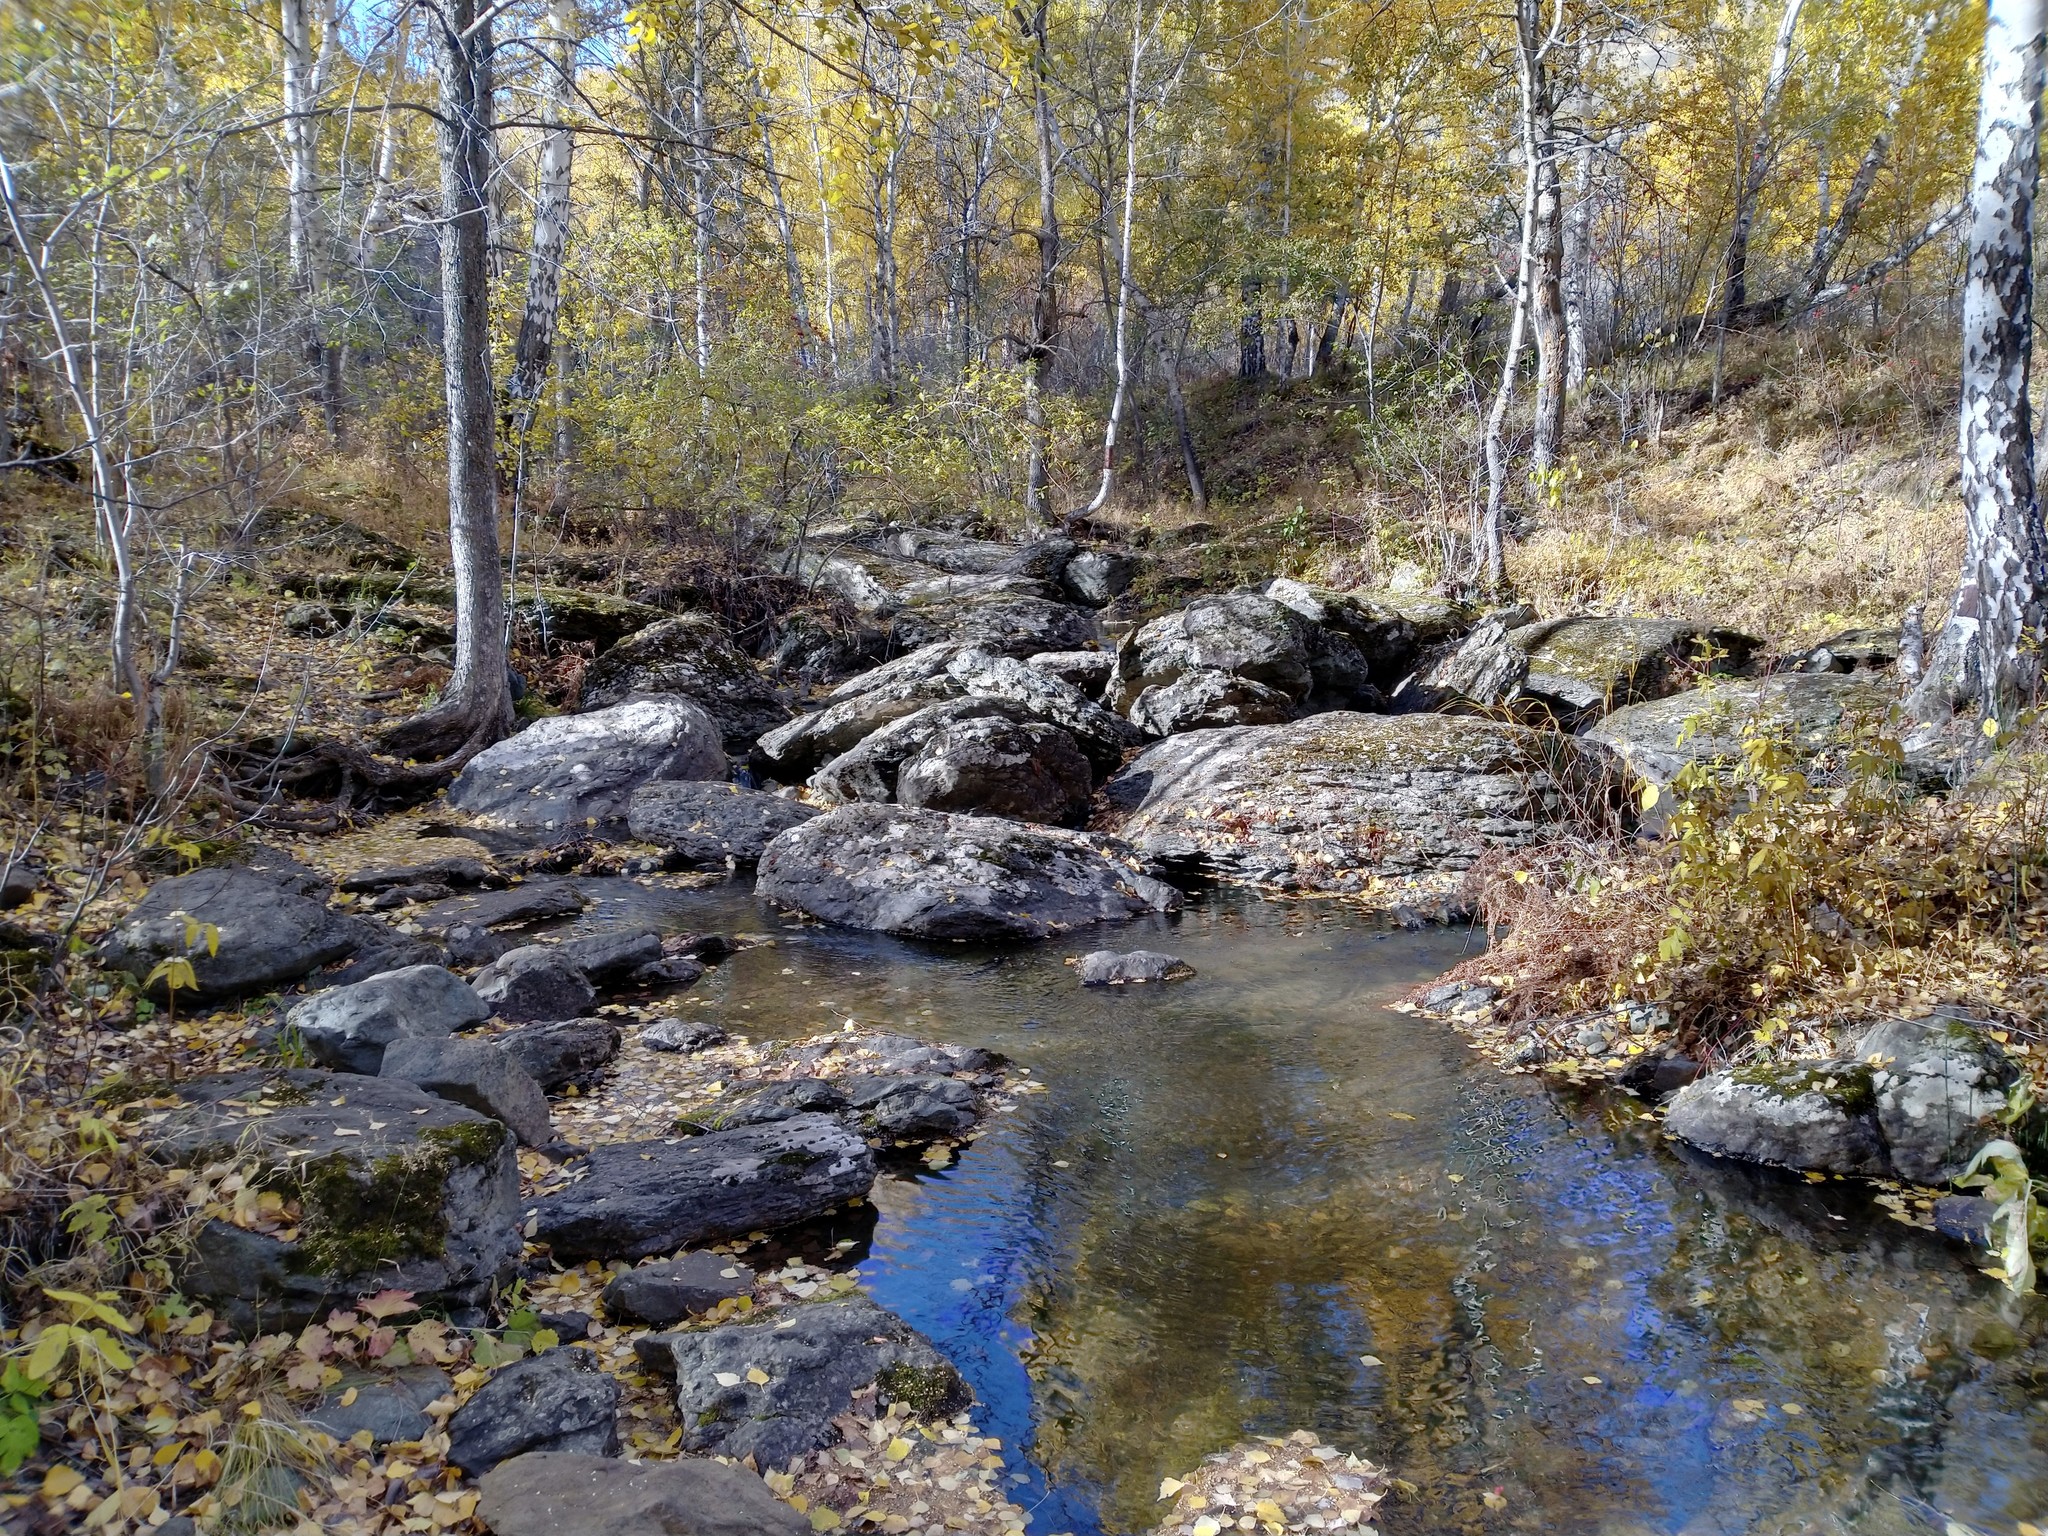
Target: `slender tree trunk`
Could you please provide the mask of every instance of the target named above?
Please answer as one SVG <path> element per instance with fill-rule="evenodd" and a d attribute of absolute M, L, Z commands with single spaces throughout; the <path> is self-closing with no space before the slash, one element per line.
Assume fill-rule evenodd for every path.
<path fill-rule="evenodd" d="M 1564 259 L 1561 180 L 1556 141 L 1556 92 L 1550 60 L 1559 37 L 1556 28 L 1545 34 L 1542 0 L 1517 0 L 1517 63 L 1521 97 L 1523 149 L 1536 190 L 1528 209 L 1531 227 L 1524 235 L 1526 299 L 1538 350 L 1531 470 L 1541 475 L 1552 469 L 1562 440 L 1568 351 L 1562 286 Z M 1558 6 L 1555 20 L 1562 22 L 1562 4 Z"/>
<path fill-rule="evenodd" d="M 316 56 L 313 41 L 313 0 L 279 0 L 283 50 L 289 264 L 305 308 L 304 356 L 314 375 L 316 392 L 331 441 L 339 438 L 339 400 L 334 357 L 326 335 L 327 266 L 317 180 L 318 121 L 317 110 L 333 48 L 336 25 L 332 0 L 323 5 L 320 47 Z"/>
<path fill-rule="evenodd" d="M 1792 45 L 1804 0 L 1785 0 L 1762 97 L 1752 127 L 1750 149 L 1738 187 L 1731 235 L 1725 262 L 1722 319 L 1723 329 L 1734 322 L 1748 303 L 1747 285 L 1749 245 L 1763 185 L 1775 155 L 1775 121 L 1779 103 L 1790 75 Z"/>
<path fill-rule="evenodd" d="M 1822 194 L 1823 218 L 1804 279 L 1804 295 L 1809 299 L 1824 288 L 1887 159 L 1891 136 L 1906 95 L 1919 75 L 1931 37 L 1943 13 L 1938 9 L 1927 14 L 1916 32 L 1910 54 L 1886 105 L 1885 113 L 1832 219 L 1826 219 L 1826 189 Z"/>
<path fill-rule="evenodd" d="M 1574 398 L 1583 391 L 1589 370 L 1588 320 L 1591 301 L 1595 169 L 1593 145 L 1582 143 L 1575 157 L 1574 196 L 1567 218 L 1564 274 L 1566 345 L 1566 391 Z"/>
<path fill-rule="evenodd" d="M 1056 194 L 1056 167 L 1048 37 L 1048 0 L 1037 0 L 1032 10 L 1018 9 L 1017 16 L 1032 53 L 1034 130 L 1039 189 L 1039 223 L 1032 233 L 1038 257 L 1031 330 L 1025 350 L 1023 402 L 1027 429 L 1026 514 L 1031 521 L 1042 526 L 1051 521 L 1049 494 L 1049 430 L 1043 398 L 1058 345 L 1060 314 L 1057 280 L 1062 248 Z"/>
<path fill-rule="evenodd" d="M 823 287 L 823 312 L 827 367 L 830 375 L 836 379 L 840 368 L 836 306 L 836 283 L 833 222 L 826 160 L 821 132 L 822 114 L 813 100 L 810 73 L 810 62 L 807 57 L 801 61 L 801 76 L 812 150 L 821 234 L 821 276 Z"/>
<path fill-rule="evenodd" d="M 1166 351 L 1164 333 L 1161 337 L 1161 369 L 1165 380 L 1177 443 L 1194 510 L 1198 516 L 1206 513 L 1208 504 L 1205 482 L 1194 442 L 1181 380 L 1181 366 L 1192 324 L 1191 314 L 1177 329 L 1177 335 L 1170 356 Z"/>
<path fill-rule="evenodd" d="M 744 23 L 735 18 L 733 33 L 741 64 L 754 94 L 756 117 L 761 145 L 763 176 L 768 188 L 780 243 L 791 312 L 791 321 L 796 337 L 796 354 L 799 367 L 807 372 L 815 368 L 815 331 L 809 314 L 805 284 L 795 236 L 794 225 L 776 159 L 773 133 L 767 110 L 767 97 L 753 59 Z"/>
<path fill-rule="evenodd" d="M 1098 489 L 1085 510 L 1090 513 L 1102 510 L 1111 496 L 1119 433 L 1130 388 L 1131 361 L 1127 345 L 1127 320 L 1132 301 L 1133 243 L 1137 181 L 1140 72 L 1145 48 L 1142 0 L 1131 0 L 1132 13 L 1126 107 L 1124 180 L 1118 252 L 1114 339 L 1114 387 L 1105 430 L 1101 474 Z"/>
<path fill-rule="evenodd" d="M 1525 162 L 1520 245 L 1512 318 L 1500 379 L 1485 425 L 1484 452 L 1487 471 L 1487 491 L 1474 552 L 1478 579 L 1488 595 L 1498 595 L 1505 587 L 1504 549 L 1507 472 L 1504 432 L 1527 326 L 1535 264 L 1536 207 L 1539 196 L 1539 164 L 1533 157 Z"/>
<path fill-rule="evenodd" d="M 1264 376 L 1266 370 L 1264 321 L 1261 295 L 1263 283 L 1257 277 L 1248 277 L 1240 283 L 1239 379 L 1250 383 Z"/>
<path fill-rule="evenodd" d="M 575 0 L 551 0 L 548 16 L 550 77 L 543 110 L 543 139 L 538 170 L 530 257 L 524 303 L 507 391 L 514 434 L 524 453 L 524 443 L 548 369 L 559 318 L 562 269 L 570 219 L 573 141 L 569 125 L 574 103 L 574 80 L 579 31 Z"/>
<path fill-rule="evenodd" d="M 411 6 L 404 6 L 397 19 L 380 120 L 371 192 L 359 230 L 356 257 L 358 268 L 366 269 L 371 265 L 374 240 L 386 233 L 391 219 L 391 197 L 397 174 L 399 113 L 393 110 L 404 80 L 414 11 Z"/>
<path fill-rule="evenodd" d="M 490 115 L 479 91 L 489 74 L 479 64 L 492 47 L 489 21 L 478 17 L 476 0 L 442 0 L 422 10 L 432 30 L 439 84 L 440 200 L 439 236 L 450 516 L 450 551 L 455 580 L 456 643 L 453 673 L 438 707 L 387 732 L 384 743 L 396 751 L 460 754 L 496 739 L 509 728 L 512 719 L 505 646 L 505 592 L 499 540 L 493 394 L 490 369 L 488 192 Z"/>
<path fill-rule="evenodd" d="M 710 357 L 709 271 L 711 254 L 712 218 L 710 203 L 710 156 L 706 69 L 706 33 L 705 0 L 694 0 L 691 72 L 692 154 L 691 179 L 691 213 L 693 228 L 693 304 L 694 350 L 699 382 L 701 425 L 708 430 L 711 406 L 707 385 Z"/>
<path fill-rule="evenodd" d="M 1990 0 L 1983 61 L 1976 157 L 1970 199 L 1963 323 L 1963 385 L 1958 442 L 1967 542 L 1957 593 L 1910 709 L 1923 721 L 1938 722 L 1963 705 L 1975 704 L 1986 721 L 2007 729 L 2038 690 L 2048 597 L 2048 551 L 2036 486 L 2029 396 L 2033 271 L 2033 212 L 2037 186 L 2048 0 Z"/>

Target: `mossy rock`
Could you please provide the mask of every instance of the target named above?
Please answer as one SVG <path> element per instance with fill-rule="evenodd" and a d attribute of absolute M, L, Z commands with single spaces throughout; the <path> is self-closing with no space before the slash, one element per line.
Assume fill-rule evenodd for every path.
<path fill-rule="evenodd" d="M 172 1090 L 183 1103 L 155 1124 L 149 1149 L 161 1160 L 187 1166 L 244 1161 L 254 1164 L 256 1184 L 298 1206 L 296 1221 L 273 1231 L 246 1230 L 218 1218 L 203 1226 L 180 1272 L 179 1287 L 243 1333 L 299 1326 L 361 1294 L 391 1288 L 410 1290 L 423 1302 L 471 1305 L 507 1276 L 520 1250 L 517 1168 L 511 1136 L 502 1124 L 398 1081 L 306 1069 L 279 1069 L 196 1079 Z"/>
<path fill-rule="evenodd" d="M 625 598 L 550 585 L 536 589 L 522 579 L 511 603 L 515 620 L 544 635 L 550 643 L 594 643 L 601 653 L 625 637 L 669 617 L 663 610 Z M 455 599 L 453 582 L 411 570 L 395 572 L 381 570 L 339 573 L 292 573 L 278 576 L 278 584 L 303 595 L 334 602 L 382 605 L 402 596 L 409 604 L 452 609 Z"/>

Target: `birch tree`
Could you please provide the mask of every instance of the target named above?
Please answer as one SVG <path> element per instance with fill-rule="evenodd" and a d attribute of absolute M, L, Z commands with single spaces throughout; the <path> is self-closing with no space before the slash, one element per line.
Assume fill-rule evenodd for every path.
<path fill-rule="evenodd" d="M 563 262 L 570 224 L 573 145 L 571 122 L 579 28 L 575 0 L 551 0 L 547 17 L 546 78 L 542 116 L 543 137 L 536 177 L 532 234 L 526 286 L 507 393 L 514 434 L 523 458 L 524 443 L 548 370 L 558 324 Z"/>
<path fill-rule="evenodd" d="M 2037 185 L 2048 0 L 1989 0 L 1982 69 L 1976 155 L 1969 200 L 1962 336 L 1962 399 L 1959 424 L 1960 486 L 1965 516 L 1966 550 L 1955 596 L 1909 710 L 1924 722 L 1937 723 L 1974 704 L 1990 732 L 2012 726 L 2018 711 L 2037 692 L 2041 671 L 2040 645 L 2048 624 L 2048 551 L 2037 490 L 2029 393 L 2033 283 L 2033 216 Z"/>

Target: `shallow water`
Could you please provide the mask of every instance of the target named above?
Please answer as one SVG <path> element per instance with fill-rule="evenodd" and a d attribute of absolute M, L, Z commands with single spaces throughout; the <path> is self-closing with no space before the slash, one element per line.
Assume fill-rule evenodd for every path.
<path fill-rule="evenodd" d="M 779 942 L 737 955 L 684 997 L 684 1012 L 767 1038 L 858 1022 L 1008 1051 L 1047 1085 L 946 1171 L 885 1180 L 864 1283 L 953 1357 L 978 1392 L 983 1431 L 1003 1436 L 1034 1534 L 1148 1529 L 1158 1482 L 1247 1434 L 1309 1427 L 1417 1485 L 1380 1508 L 1381 1530 L 1647 1533 L 1995 1531 L 2048 1522 L 2048 1304 L 2015 1301 L 1938 1238 L 1882 1218 L 1864 1189 L 1717 1164 L 1666 1145 L 1627 1096 L 1564 1091 L 1487 1068 L 1447 1027 L 1388 1011 L 1386 1002 L 1466 953 L 1469 935 L 1393 933 L 1334 903 L 1276 905 L 1226 890 L 1198 899 L 1183 916 L 1009 952 L 914 944 L 784 921 L 758 907 L 743 883 L 684 893 L 590 880 L 597 903 L 575 926 L 772 931 Z M 1161 988 L 1081 989 L 1062 959 L 1098 945 L 1167 948 L 1197 966 L 1197 978 Z"/>

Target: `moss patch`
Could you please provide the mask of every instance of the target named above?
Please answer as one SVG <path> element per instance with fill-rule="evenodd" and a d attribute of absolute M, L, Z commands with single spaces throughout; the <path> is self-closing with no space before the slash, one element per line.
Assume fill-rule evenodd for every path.
<path fill-rule="evenodd" d="M 1785 1065 L 1757 1064 L 1734 1070 L 1732 1080 L 1746 1087 L 1760 1089 L 1770 1097 L 1786 1101 L 1809 1095 L 1817 1096 L 1851 1117 L 1871 1114 L 1875 1109 L 1875 1092 L 1871 1067 L 1860 1063 L 1824 1063 L 1816 1065 Z"/>
<path fill-rule="evenodd" d="M 482 1166 L 498 1156 L 507 1132 L 497 1123 L 463 1123 L 423 1129 L 416 1149 L 380 1157 L 367 1166 L 342 1152 L 302 1164 L 288 1172 L 304 1212 L 293 1266 L 302 1272 L 336 1276 L 363 1273 L 387 1264 L 440 1256 L 448 1238 L 443 1196 L 450 1175 L 457 1166 Z"/>
<path fill-rule="evenodd" d="M 899 1362 L 886 1367 L 877 1374 L 876 1380 L 885 1403 L 901 1402 L 923 1418 L 938 1418 L 957 1407 L 962 1384 L 959 1375 L 948 1366 L 919 1366 L 906 1362 Z"/>

